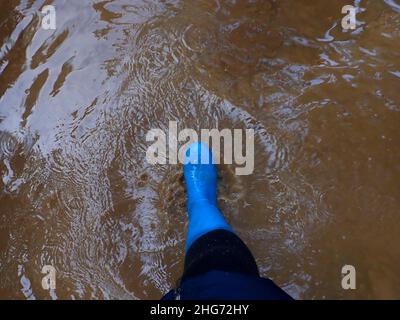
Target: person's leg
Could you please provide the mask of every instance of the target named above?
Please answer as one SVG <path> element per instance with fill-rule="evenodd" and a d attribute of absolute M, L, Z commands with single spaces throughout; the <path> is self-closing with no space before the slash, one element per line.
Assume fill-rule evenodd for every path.
<path fill-rule="evenodd" d="M 211 151 L 205 143 L 194 143 L 189 146 L 186 153 L 184 168 L 184 173 L 187 192 L 187 197 L 188 201 L 187 206 L 189 223 L 186 244 L 186 253 L 196 239 L 209 232 L 218 229 L 226 230 L 232 232 L 232 228 L 228 225 L 219 209 L 217 208 L 216 203 L 217 172 Z"/>
<path fill-rule="evenodd" d="M 236 235 L 223 217 L 216 203 L 216 191 L 217 175 L 216 168 L 212 161 L 212 153 L 205 144 L 195 143 L 188 148 L 185 160 L 184 172 L 188 198 L 188 213 L 189 223 L 186 247 L 185 266 L 183 275 L 177 289 L 172 290 L 162 298 L 168 300 L 179 299 L 188 300 L 205 299 L 236 299 L 242 300 L 246 299 L 281 300 L 292 299 L 287 294 L 270 280 L 261 278 L 255 260 L 250 251 L 240 238 Z"/>
<path fill-rule="evenodd" d="M 186 152 L 184 171 L 185 180 L 188 198 L 188 214 L 189 222 L 186 246 L 185 268 L 183 277 L 192 276 L 212 269 L 235 272 L 247 273 L 258 275 L 258 270 L 254 259 L 250 251 L 240 238 L 236 235 L 232 229 L 225 220 L 221 212 L 217 207 L 217 170 L 213 161 L 212 152 L 205 143 L 195 143 L 190 145 Z"/>

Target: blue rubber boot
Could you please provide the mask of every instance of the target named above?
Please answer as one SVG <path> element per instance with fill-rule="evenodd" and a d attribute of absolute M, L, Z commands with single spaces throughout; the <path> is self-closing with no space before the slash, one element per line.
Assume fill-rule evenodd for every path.
<path fill-rule="evenodd" d="M 189 146 L 186 153 L 184 165 L 184 174 L 186 185 L 188 199 L 187 203 L 189 223 L 186 245 L 186 253 L 194 241 L 203 235 L 213 230 L 222 229 L 233 232 L 232 228 L 228 225 L 219 209 L 216 207 L 217 195 L 217 170 L 213 161 L 212 152 L 205 143 L 196 142 Z"/>

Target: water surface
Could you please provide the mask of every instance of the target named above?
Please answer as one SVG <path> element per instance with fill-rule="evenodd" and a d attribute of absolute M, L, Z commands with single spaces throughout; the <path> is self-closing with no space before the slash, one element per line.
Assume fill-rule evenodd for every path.
<path fill-rule="evenodd" d="M 400 197 L 400 3 L 395 0 L 371 0 L 355 1 L 360 11 L 355 32 L 344 32 L 341 27 L 341 8 L 350 1 L 250 0 L 163 0 L 53 1 L 3 0 L 0 19 L 0 298 L 27 299 L 157 299 L 174 285 L 182 272 L 186 222 L 184 185 L 180 165 L 151 166 L 145 161 L 146 133 L 153 128 L 168 129 L 168 121 L 179 121 L 179 128 L 252 128 L 256 130 L 254 174 L 247 176 L 236 176 L 233 166 L 220 166 L 219 203 L 230 223 L 252 250 L 263 275 L 271 278 L 296 299 L 365 299 L 400 298 Z M 344 291 L 341 287 L 341 269 L 346 264 L 354 265 L 357 271 L 357 290 Z M 46 4 L 55 5 L 57 15 L 57 30 L 42 30 L 40 9 Z M 41 288 L 43 265 L 53 265 L 57 271 L 57 289 L 49 292 Z"/>

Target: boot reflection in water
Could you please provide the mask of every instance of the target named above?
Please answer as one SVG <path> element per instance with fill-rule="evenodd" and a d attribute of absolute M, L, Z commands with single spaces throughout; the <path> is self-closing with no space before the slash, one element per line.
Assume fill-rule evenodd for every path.
<path fill-rule="evenodd" d="M 270 280 L 260 277 L 255 260 L 250 251 L 240 238 L 236 235 L 224 218 L 216 203 L 217 177 L 217 170 L 213 160 L 211 150 L 203 143 L 192 143 L 186 151 L 184 167 L 184 173 L 188 199 L 187 203 L 189 224 L 186 245 L 186 253 L 184 271 L 179 287 L 168 292 L 162 299 L 169 300 L 177 299 L 186 300 L 235 300 L 239 299 L 252 300 L 288 300 L 293 299 Z"/>

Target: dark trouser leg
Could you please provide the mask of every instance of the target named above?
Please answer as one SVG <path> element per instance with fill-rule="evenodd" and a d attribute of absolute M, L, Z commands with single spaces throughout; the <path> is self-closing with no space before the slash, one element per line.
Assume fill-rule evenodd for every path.
<path fill-rule="evenodd" d="M 219 229 L 210 232 L 197 239 L 190 247 L 186 255 L 185 260 L 184 274 L 182 278 L 191 277 L 214 270 L 239 273 L 257 276 L 259 275 L 258 269 L 254 258 L 249 249 L 239 237 L 233 233 L 228 231 Z"/>

